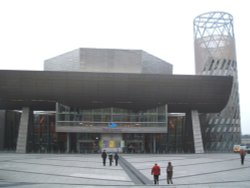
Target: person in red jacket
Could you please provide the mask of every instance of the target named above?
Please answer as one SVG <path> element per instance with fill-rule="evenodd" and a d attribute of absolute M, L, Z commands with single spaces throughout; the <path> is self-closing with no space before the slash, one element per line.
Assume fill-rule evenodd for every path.
<path fill-rule="evenodd" d="M 160 167 L 159 164 L 158 166 L 156 162 L 155 164 L 152 168 L 151 171 L 151 175 L 155 176 L 154 177 L 154 184 L 159 184 L 159 179 L 160 173 L 161 169 L 160 171 Z"/>

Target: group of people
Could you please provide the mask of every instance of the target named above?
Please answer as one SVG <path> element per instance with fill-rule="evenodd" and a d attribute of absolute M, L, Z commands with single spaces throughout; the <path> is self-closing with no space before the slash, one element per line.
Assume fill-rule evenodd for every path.
<path fill-rule="evenodd" d="M 115 164 L 117 167 L 118 163 L 119 156 L 117 152 L 115 153 L 114 158 L 112 153 L 107 154 L 105 150 L 104 149 L 101 155 L 103 160 L 103 166 L 106 166 L 106 162 L 107 156 L 109 159 L 109 165 L 112 166 L 113 158 L 115 159 Z M 155 163 L 151 170 L 151 174 L 153 175 L 154 179 L 154 184 L 159 184 L 159 177 L 161 173 L 161 169 L 159 165 L 156 163 Z M 171 162 L 168 162 L 168 164 L 166 168 L 167 180 L 167 184 L 173 184 L 172 178 L 173 176 L 173 166 Z M 244 160 L 246 153 L 247 152 L 243 149 L 241 149 L 240 152 L 241 159 L 241 163 L 242 165 L 244 164 Z"/>
<path fill-rule="evenodd" d="M 159 184 L 159 177 L 161 173 L 161 171 L 160 166 L 156 163 L 155 163 L 151 170 L 151 174 L 153 175 L 154 179 L 154 184 Z M 168 166 L 166 168 L 167 180 L 167 184 L 171 183 L 172 185 L 173 183 L 172 179 L 173 175 L 173 167 L 171 163 L 172 162 L 168 162 Z M 244 165 L 244 160 L 246 155 L 246 151 L 244 149 L 240 149 L 240 152 L 239 152 L 241 159 L 241 164 Z"/>
<path fill-rule="evenodd" d="M 118 164 L 119 156 L 117 152 L 116 152 L 114 156 L 113 155 L 111 152 L 107 154 L 106 150 L 103 150 L 101 154 L 102 159 L 103 163 L 103 166 L 106 166 L 106 160 L 108 157 L 109 161 L 109 165 L 112 166 L 113 158 L 114 158 L 116 167 Z M 154 184 L 159 184 L 159 177 L 161 173 L 161 171 L 160 167 L 157 163 L 152 167 L 151 172 L 151 173 L 154 177 Z M 171 163 L 170 161 L 166 169 L 167 177 L 167 181 L 168 185 L 169 183 L 173 184 L 172 178 L 173 174 L 173 167 Z"/>
<path fill-rule="evenodd" d="M 118 162 L 119 156 L 117 152 L 115 153 L 114 157 L 113 156 L 113 154 L 111 153 L 107 154 L 105 150 L 104 149 L 101 155 L 101 156 L 103 160 L 103 166 L 106 166 L 106 160 L 108 156 L 109 160 L 109 165 L 112 166 L 113 160 L 113 159 L 114 158 L 116 167 L 118 164 Z"/>
<path fill-rule="evenodd" d="M 159 177 L 161 173 L 161 169 L 159 165 L 156 163 L 155 163 L 151 170 L 151 174 L 153 175 L 154 179 L 154 184 L 159 184 Z M 171 163 L 172 162 L 168 162 L 168 166 L 166 167 L 167 181 L 168 185 L 169 183 L 173 184 L 172 178 L 173 176 L 173 167 Z"/>
<path fill-rule="evenodd" d="M 114 156 L 113 155 L 111 152 L 108 155 L 106 151 L 107 150 L 103 150 L 101 154 L 102 159 L 103 163 L 103 166 L 106 166 L 106 161 L 107 157 L 109 160 L 109 165 L 112 166 L 113 158 L 114 158 L 116 167 L 118 164 L 119 156 L 117 152 L 116 152 Z M 151 172 L 151 173 L 154 177 L 154 184 L 159 184 L 159 177 L 161 173 L 161 171 L 160 167 L 157 163 L 152 167 Z M 167 177 L 167 181 L 168 185 L 169 183 L 173 184 L 172 178 L 173 174 L 173 167 L 171 163 L 170 161 L 166 169 Z"/>

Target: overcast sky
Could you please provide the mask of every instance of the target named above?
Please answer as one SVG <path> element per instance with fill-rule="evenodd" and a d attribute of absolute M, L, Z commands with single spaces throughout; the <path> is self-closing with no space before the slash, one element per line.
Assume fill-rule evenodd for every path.
<path fill-rule="evenodd" d="M 234 18 L 234 30 L 236 42 L 236 48 L 238 67 L 239 87 L 241 114 L 242 134 L 250 134 L 250 117 L 249 113 L 250 103 L 250 90 L 248 84 L 250 68 L 249 57 L 250 31 L 249 22 L 250 14 L 248 2 L 247 0 L 147 0 L 0 0 L 0 69 L 23 70 L 43 70 L 43 66 L 44 60 L 81 47 L 100 48 L 140 49 L 152 54 L 174 65 L 174 74 L 194 74 L 193 19 L 200 14 L 211 11 L 222 11 L 230 13 Z"/>

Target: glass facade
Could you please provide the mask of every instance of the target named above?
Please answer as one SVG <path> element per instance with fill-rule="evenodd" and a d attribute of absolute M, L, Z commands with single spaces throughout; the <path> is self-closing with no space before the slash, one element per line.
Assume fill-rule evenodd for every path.
<path fill-rule="evenodd" d="M 64 125 L 68 122 L 72 131 L 56 132 L 56 118 L 62 114 L 54 112 L 33 112 L 33 120 L 29 127 L 28 138 L 27 152 L 32 153 L 64 153 L 68 152 L 77 153 L 99 153 L 104 147 L 108 150 L 116 151 L 118 150 L 125 153 L 185 153 L 193 151 L 192 129 L 187 123 L 185 114 L 168 114 L 168 118 L 164 117 L 165 111 L 163 107 L 159 107 L 156 109 L 152 109 L 146 112 L 130 113 L 126 110 L 120 109 L 96 109 L 75 111 L 75 109 L 60 105 L 63 113 L 67 109 L 68 111 L 64 115 L 65 120 Z M 134 121 L 127 123 L 132 126 L 128 129 L 134 128 L 134 123 L 140 123 L 144 126 L 148 125 L 153 122 L 153 125 L 157 126 L 161 126 L 163 119 L 168 132 L 156 133 L 145 133 L 141 132 L 127 133 L 120 132 L 120 133 L 107 132 L 107 129 L 102 129 L 102 132 L 82 132 L 73 130 L 76 118 L 80 118 L 79 121 L 87 124 L 87 122 L 82 121 L 84 119 L 84 113 L 79 112 L 87 112 L 88 124 L 93 123 L 92 120 L 103 122 L 104 121 L 107 127 L 112 116 L 111 114 L 120 114 L 114 122 L 118 124 L 118 126 L 123 126 L 126 124 L 122 121 L 126 116 L 126 122 L 129 118 Z M 6 133 L 5 140 L 5 149 L 15 150 L 18 126 L 13 130 L 10 125 L 18 125 L 19 123 L 21 112 L 9 112 L 6 117 L 7 121 L 8 129 L 5 129 Z M 156 119 L 160 119 L 160 123 L 154 123 Z M 96 127 L 103 125 L 96 123 Z M 153 120 L 150 122 L 146 122 L 146 120 Z M 166 123 L 166 119 L 169 121 Z M 9 135 L 14 133 L 15 135 Z"/>
<path fill-rule="evenodd" d="M 168 129 L 167 146 L 166 146 L 168 154 L 169 153 L 190 153 L 194 152 L 193 141 L 192 131 L 192 127 L 191 124 L 188 123 L 188 120 L 185 114 L 173 114 L 168 117 Z"/>
<path fill-rule="evenodd" d="M 39 152 L 43 153 L 44 152 L 65 152 L 66 150 L 66 145 L 67 137 L 66 133 L 56 133 L 55 128 L 55 113 L 46 112 L 40 113 L 36 113 L 36 111 L 33 115 L 33 122 L 31 126 L 29 126 L 28 145 L 28 152 L 35 152 L 35 153 Z"/>
<path fill-rule="evenodd" d="M 90 109 L 86 110 L 86 109 L 73 108 L 62 104 L 57 103 L 56 120 L 56 125 L 59 129 L 64 128 L 70 132 L 69 135 L 70 142 L 69 144 L 70 150 L 77 151 L 84 153 L 93 152 L 97 152 L 103 149 L 115 151 L 120 151 L 128 153 L 143 153 L 166 152 L 167 124 L 168 126 L 167 119 L 166 107 L 162 106 L 148 110 L 135 112 L 130 110 L 110 107 L 111 108 Z M 73 127 L 78 128 L 75 135 L 71 130 Z M 151 131 L 158 128 L 162 128 L 159 130 L 154 130 L 157 132 Z"/>
<path fill-rule="evenodd" d="M 4 115 L 5 117 L 5 123 L 4 132 L 3 137 L 4 135 L 4 140 L 3 149 L 6 150 L 14 150 L 16 149 L 18 133 L 19 125 L 20 121 L 21 113 L 17 111 L 5 111 Z"/>
<path fill-rule="evenodd" d="M 100 127 L 115 126 L 116 128 L 123 127 L 166 127 L 166 122 L 167 120 L 165 106 L 158 107 L 154 109 L 151 109 L 146 111 L 132 112 L 134 111 L 118 108 L 103 108 L 99 109 L 81 110 L 83 109 L 69 107 L 65 105 L 57 103 L 57 111 L 56 126 L 93 126 Z"/>

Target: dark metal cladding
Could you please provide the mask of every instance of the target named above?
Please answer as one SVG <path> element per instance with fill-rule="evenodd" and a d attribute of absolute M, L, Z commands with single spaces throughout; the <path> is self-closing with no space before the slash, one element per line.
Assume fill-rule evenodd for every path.
<path fill-rule="evenodd" d="M 233 80 L 231 76 L 208 76 L 186 75 L 169 75 L 147 74 L 111 73 L 72 72 L 44 71 L 22 71 L 0 70 L 0 109 L 20 109 L 24 106 L 28 106 L 35 110 L 54 110 L 56 101 L 69 106 L 89 109 L 93 108 L 112 107 L 127 108 L 135 111 L 153 108 L 160 105 L 168 104 L 168 112 L 184 112 L 192 109 L 196 109 L 200 112 L 219 112 L 224 108 L 228 101 L 230 94 Z"/>

